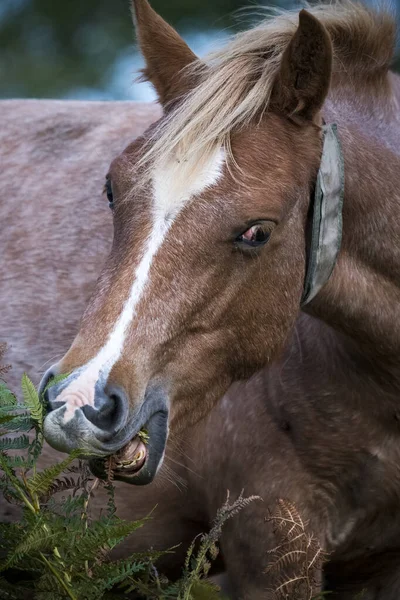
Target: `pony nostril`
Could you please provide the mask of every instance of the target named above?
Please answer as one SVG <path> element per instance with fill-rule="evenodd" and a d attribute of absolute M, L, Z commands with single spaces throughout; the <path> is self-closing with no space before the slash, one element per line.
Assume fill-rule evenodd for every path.
<path fill-rule="evenodd" d="M 86 405 L 81 409 L 87 419 L 94 425 L 103 431 L 113 434 L 121 429 L 126 424 L 128 413 L 128 405 L 125 393 L 120 389 L 113 386 L 112 390 L 110 389 L 96 389 L 95 400 L 95 406 Z"/>

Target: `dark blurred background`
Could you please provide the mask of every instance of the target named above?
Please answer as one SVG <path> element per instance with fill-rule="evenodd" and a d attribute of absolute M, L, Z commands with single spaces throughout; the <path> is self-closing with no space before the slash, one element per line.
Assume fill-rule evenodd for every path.
<path fill-rule="evenodd" d="M 123 99 L 150 100 L 154 98 L 152 91 L 147 84 L 133 85 L 135 75 L 142 65 L 140 55 L 135 49 L 133 29 L 129 7 L 129 0 L 0 0 L 0 98 L 19 97 L 89 99 Z M 176 27 L 197 54 L 202 55 L 223 43 L 227 36 L 241 27 L 248 26 L 258 3 L 250 0 L 152 0 L 153 7 Z M 300 5 L 293 0 L 270 0 L 267 5 L 289 7 Z M 237 11 L 246 7 L 250 10 Z M 400 67 L 398 60 L 395 67 Z"/>

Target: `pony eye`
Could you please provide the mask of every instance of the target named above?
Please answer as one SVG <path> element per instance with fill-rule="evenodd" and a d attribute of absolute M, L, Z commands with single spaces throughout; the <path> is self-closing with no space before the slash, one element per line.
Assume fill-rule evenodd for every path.
<path fill-rule="evenodd" d="M 106 183 L 104 188 L 104 192 L 106 193 L 109 204 L 109 206 L 112 210 L 114 207 L 114 201 L 112 187 L 111 179 L 107 178 Z"/>
<path fill-rule="evenodd" d="M 236 242 L 242 245 L 254 248 L 263 245 L 268 242 L 269 239 L 272 232 L 271 225 L 270 223 L 256 223 L 246 230 L 246 231 L 236 238 Z"/>

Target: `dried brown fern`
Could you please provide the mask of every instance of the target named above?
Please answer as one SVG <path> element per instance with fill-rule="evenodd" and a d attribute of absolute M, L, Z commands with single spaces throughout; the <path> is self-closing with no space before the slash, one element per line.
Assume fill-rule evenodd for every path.
<path fill-rule="evenodd" d="M 311 600 L 317 596 L 320 589 L 321 570 L 326 558 L 326 554 L 323 550 L 318 540 L 308 529 L 309 522 L 304 520 L 295 506 L 287 500 L 279 499 L 275 509 L 266 520 L 273 525 L 274 531 L 278 544 L 268 552 L 270 561 L 265 571 L 271 578 L 271 586 L 269 590 L 269 598 L 276 600 Z"/>

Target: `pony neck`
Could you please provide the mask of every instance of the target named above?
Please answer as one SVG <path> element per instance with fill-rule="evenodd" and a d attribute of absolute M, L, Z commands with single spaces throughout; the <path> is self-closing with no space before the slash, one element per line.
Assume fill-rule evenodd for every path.
<path fill-rule="evenodd" d="M 390 109 L 383 108 L 379 111 L 369 108 L 360 102 L 358 106 L 343 103 L 336 109 L 330 110 L 329 119 L 337 121 L 345 160 L 345 191 L 343 213 L 343 236 L 341 252 L 330 280 L 305 310 L 351 338 L 368 354 L 397 361 L 400 350 L 400 161 L 399 152 L 400 126 Z"/>

